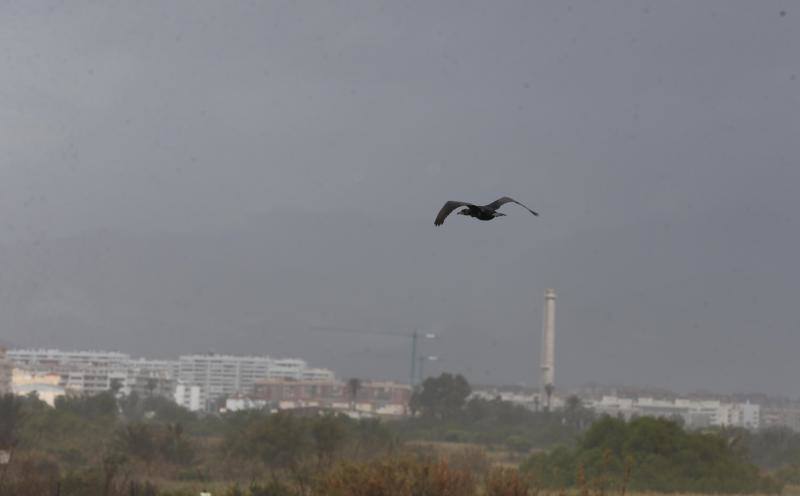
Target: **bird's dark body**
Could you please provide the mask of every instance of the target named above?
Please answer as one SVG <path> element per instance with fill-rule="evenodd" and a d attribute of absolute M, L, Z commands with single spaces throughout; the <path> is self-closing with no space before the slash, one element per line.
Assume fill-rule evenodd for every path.
<path fill-rule="evenodd" d="M 446 217 L 453 211 L 458 208 L 462 208 L 457 214 L 472 217 L 484 221 L 488 221 L 507 214 L 498 212 L 498 208 L 507 203 L 515 203 L 523 207 L 536 217 L 538 213 L 532 210 L 523 204 L 509 197 L 503 197 L 487 205 L 477 205 L 470 203 L 458 201 L 447 201 L 437 215 L 434 224 L 438 226 L 443 224 Z"/>
<path fill-rule="evenodd" d="M 483 208 L 479 206 L 471 206 L 461 211 L 462 215 L 466 215 L 484 221 L 488 221 L 493 219 L 497 216 L 497 212 Z"/>

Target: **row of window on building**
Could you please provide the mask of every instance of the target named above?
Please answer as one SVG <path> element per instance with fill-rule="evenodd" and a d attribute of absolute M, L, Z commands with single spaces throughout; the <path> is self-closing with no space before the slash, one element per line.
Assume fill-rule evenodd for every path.
<path fill-rule="evenodd" d="M 604 395 L 598 398 L 583 398 L 581 405 L 599 415 L 607 415 L 629 419 L 641 416 L 646 416 L 676 419 L 689 428 L 700 429 L 708 427 L 740 427 L 753 430 L 763 428 L 784 427 L 800 433 L 800 404 L 761 404 L 746 402 L 721 401 L 717 399 L 698 399 L 678 398 L 667 400 L 648 397 L 625 397 L 613 395 Z M 536 392 L 531 393 L 490 390 L 478 390 L 473 392 L 473 396 L 489 400 L 497 398 L 537 411 L 542 409 L 540 394 Z M 564 398 L 556 396 L 552 399 L 553 409 L 559 409 L 565 406 Z"/>
<path fill-rule="evenodd" d="M 613 396 L 604 396 L 598 400 L 592 400 L 585 402 L 585 406 L 599 414 L 606 414 L 614 416 L 621 416 L 627 419 L 637 416 L 646 416 L 678 419 L 686 426 L 690 428 L 723 427 L 740 427 L 754 430 L 761 427 L 761 406 L 753 403 L 728 403 L 717 400 L 701 400 L 677 398 L 673 400 L 662 400 L 644 397 L 636 398 L 624 398 Z"/>
<path fill-rule="evenodd" d="M 7 351 L 0 348 L 0 393 L 35 394 L 52 405 L 58 396 L 69 394 L 91 395 L 114 389 L 122 394 L 156 395 L 166 397 L 193 411 L 256 408 L 284 409 L 320 407 L 375 414 L 405 415 L 411 392 L 409 385 L 386 382 L 364 382 L 353 388 L 338 380 L 331 370 L 311 367 L 302 359 L 276 359 L 265 356 L 243 356 L 212 354 L 183 355 L 177 360 L 134 359 L 124 353 L 104 351 L 66 351 L 51 349 L 16 349 Z M 648 416 L 678 418 L 688 427 L 730 426 L 757 429 L 761 427 L 784 426 L 800 432 L 800 408 L 763 406 L 753 403 L 729 403 L 716 400 L 632 398 L 604 396 L 599 399 L 584 400 L 583 405 L 596 413 L 623 417 Z M 502 393 L 494 391 L 475 391 L 474 396 L 496 397 L 534 409 L 540 409 L 538 394 Z M 559 409 L 564 403 L 556 396 L 552 406 Z"/>
<path fill-rule="evenodd" d="M 210 354 L 181 355 L 178 360 L 160 360 L 134 359 L 124 353 L 104 351 L 66 351 L 51 349 L 11 349 L 0 356 L 0 389 L 48 393 L 69 393 L 90 395 L 110 390 L 117 390 L 124 394 L 135 392 L 141 394 L 154 394 L 173 397 L 178 383 L 198 386 L 209 399 L 251 390 L 255 382 L 262 379 L 319 380 L 335 380 L 331 370 L 310 367 L 303 359 L 276 359 L 264 356 L 238 356 Z M 36 390 L 39 385 L 47 387 Z"/>
<path fill-rule="evenodd" d="M 265 356 L 243 356 L 212 354 L 183 355 L 177 360 L 133 359 L 125 353 L 102 351 L 66 351 L 51 349 L 14 349 L 0 352 L 0 392 L 23 394 L 35 393 L 52 406 L 58 396 L 70 394 L 92 395 L 111 390 L 123 394 L 156 395 L 166 397 L 193 411 L 221 409 L 237 410 L 248 407 L 271 408 L 296 408 L 307 407 L 352 408 L 358 411 L 401 415 L 406 413 L 410 390 L 406 385 L 383 382 L 363 382 L 355 392 L 336 379 L 332 370 L 311 367 L 303 360 L 290 358 L 276 359 Z"/>

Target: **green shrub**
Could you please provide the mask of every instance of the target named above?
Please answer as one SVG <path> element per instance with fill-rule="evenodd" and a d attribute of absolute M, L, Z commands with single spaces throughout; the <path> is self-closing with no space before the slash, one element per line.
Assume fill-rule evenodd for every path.
<path fill-rule="evenodd" d="M 537 477 L 545 487 L 554 488 L 574 487 L 580 484 L 578 474 L 584 474 L 588 482 L 620 487 L 624 485 L 636 490 L 665 492 L 740 493 L 780 493 L 783 484 L 773 478 L 762 476 L 756 466 L 749 462 L 744 454 L 732 448 L 726 440 L 718 435 L 684 431 L 677 423 L 668 420 L 644 417 L 627 422 L 608 416 L 596 422 L 580 439 L 575 448 L 561 448 L 531 456 L 522 467 L 525 471 Z"/>

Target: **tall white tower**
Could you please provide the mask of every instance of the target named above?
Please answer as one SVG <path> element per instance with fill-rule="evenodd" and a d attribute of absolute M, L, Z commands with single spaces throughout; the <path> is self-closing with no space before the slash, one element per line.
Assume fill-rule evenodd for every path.
<path fill-rule="evenodd" d="M 551 398 L 554 388 L 554 350 L 555 328 L 555 309 L 556 291 L 553 289 L 547 289 L 545 293 L 545 304 L 543 322 L 542 342 L 540 363 L 541 373 L 541 396 L 544 400 L 544 407 L 549 410 L 551 406 Z"/>

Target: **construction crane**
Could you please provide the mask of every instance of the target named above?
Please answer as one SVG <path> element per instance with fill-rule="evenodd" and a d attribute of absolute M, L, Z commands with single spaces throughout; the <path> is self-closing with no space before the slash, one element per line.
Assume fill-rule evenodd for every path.
<path fill-rule="evenodd" d="M 421 374 L 422 360 L 426 360 L 431 357 L 418 357 L 418 343 L 419 339 L 438 339 L 437 335 L 433 333 L 422 333 L 416 329 L 411 332 L 399 331 L 377 331 L 327 326 L 312 326 L 310 329 L 314 331 L 351 333 L 355 334 L 376 336 L 410 338 L 411 342 L 410 377 L 410 384 L 412 388 L 416 385 Z M 417 364 L 418 358 L 420 361 L 419 370 Z"/>

